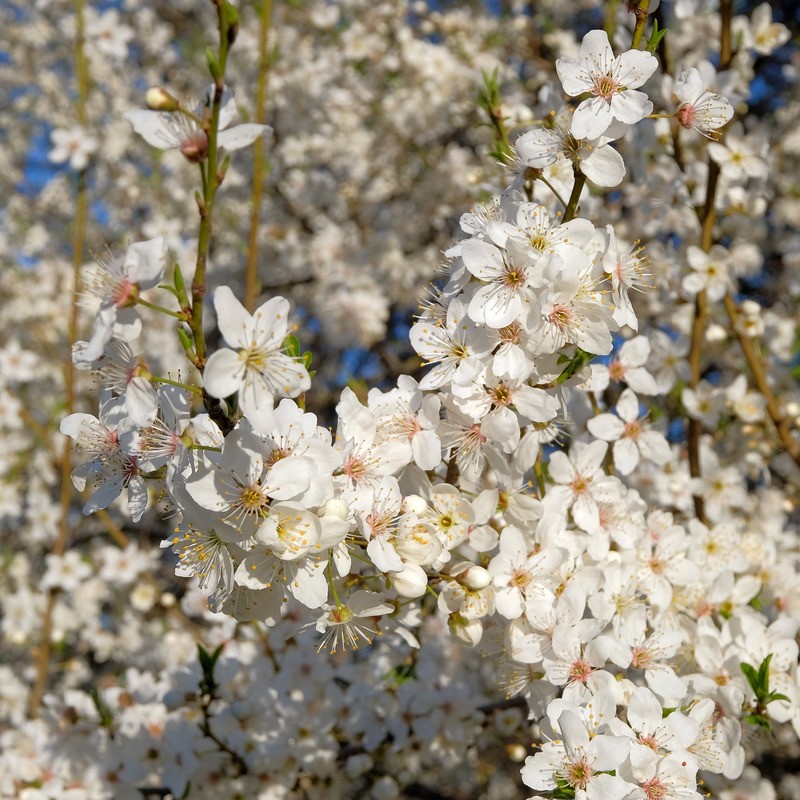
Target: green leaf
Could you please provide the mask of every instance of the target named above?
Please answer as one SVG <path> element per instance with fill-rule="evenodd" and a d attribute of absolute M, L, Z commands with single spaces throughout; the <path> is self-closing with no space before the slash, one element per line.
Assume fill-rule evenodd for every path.
<path fill-rule="evenodd" d="M 741 662 L 740 667 L 754 693 L 758 694 L 758 675 L 755 668 L 745 662 Z"/>
<path fill-rule="evenodd" d="M 659 44 L 667 34 L 667 29 L 659 30 L 658 21 L 654 19 L 653 29 L 650 37 L 647 41 L 645 48 L 646 51 L 654 54 Z"/>
<path fill-rule="evenodd" d="M 383 679 L 390 682 L 395 688 L 406 682 L 415 678 L 415 673 L 416 665 L 412 660 L 399 665 L 386 674 Z"/>
<path fill-rule="evenodd" d="M 203 675 L 199 684 L 199 689 L 201 694 L 213 694 L 218 685 L 214 676 L 215 667 L 224 647 L 221 643 L 211 654 L 202 645 L 198 643 L 198 657 Z"/>
<path fill-rule="evenodd" d="M 110 730 L 113 726 L 114 720 L 114 713 L 110 706 L 105 702 L 96 688 L 93 688 L 90 693 L 94 705 L 99 717 L 101 725 L 105 728 Z"/>
<path fill-rule="evenodd" d="M 283 339 L 282 347 L 285 353 L 292 358 L 300 358 L 300 343 L 296 336 L 290 334 Z"/>
<path fill-rule="evenodd" d="M 223 74 L 222 68 L 219 62 L 217 55 L 211 47 L 208 47 L 206 53 L 207 64 L 211 75 L 215 82 L 221 78 Z"/>
<path fill-rule="evenodd" d="M 557 385 L 562 383 L 572 377 L 593 360 L 597 355 L 589 353 L 580 348 L 576 348 L 576 352 L 571 359 L 568 359 L 569 363 L 561 373 L 556 380 Z M 561 364 L 562 362 L 560 358 L 557 363 Z"/>

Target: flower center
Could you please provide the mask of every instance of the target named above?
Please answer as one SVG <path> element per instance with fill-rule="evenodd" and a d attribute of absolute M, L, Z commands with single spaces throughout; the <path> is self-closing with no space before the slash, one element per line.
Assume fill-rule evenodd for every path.
<path fill-rule="evenodd" d="M 585 758 L 569 764 L 566 769 L 564 777 L 572 788 L 584 790 L 588 784 L 593 774 L 593 769 L 587 762 Z"/>
<path fill-rule="evenodd" d="M 598 75 L 594 76 L 594 84 L 592 92 L 595 96 L 601 97 L 610 102 L 611 98 L 620 91 L 620 87 L 614 78 L 610 74 Z"/>
<path fill-rule="evenodd" d="M 569 327 L 572 315 L 569 307 L 562 304 L 556 304 L 553 307 L 548 316 L 550 323 L 561 331 L 562 331 Z"/>

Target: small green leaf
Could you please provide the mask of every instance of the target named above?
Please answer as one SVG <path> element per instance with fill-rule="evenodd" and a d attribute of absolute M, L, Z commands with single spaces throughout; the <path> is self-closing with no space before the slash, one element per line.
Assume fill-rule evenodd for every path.
<path fill-rule="evenodd" d="M 300 343 L 296 336 L 290 334 L 283 339 L 282 347 L 285 353 L 292 358 L 296 358 L 300 357 Z"/>
<path fill-rule="evenodd" d="M 221 66 L 218 59 L 217 55 L 211 47 L 208 47 L 206 53 L 207 62 L 211 76 L 216 81 L 222 77 L 223 73 Z"/>
<path fill-rule="evenodd" d="M 654 53 L 656 50 L 659 44 L 667 34 L 667 29 L 659 30 L 658 21 L 654 19 L 653 29 L 650 37 L 647 41 L 645 48 L 647 52 Z"/>
<path fill-rule="evenodd" d="M 757 694 L 758 680 L 758 675 L 755 669 L 750 665 L 745 662 L 741 662 L 740 667 L 748 682 L 752 690 Z"/>
<path fill-rule="evenodd" d="M 559 384 L 564 382 L 578 373 L 581 369 L 592 361 L 596 356 L 577 347 L 574 356 L 570 359 L 568 364 L 555 381 Z M 559 360 L 559 363 L 564 363 Z"/>
<path fill-rule="evenodd" d="M 203 674 L 199 686 L 200 693 L 206 695 L 213 694 L 218 685 L 214 676 L 215 667 L 223 649 L 223 645 L 220 645 L 210 654 L 202 645 L 198 643 L 198 657 L 201 668 Z"/>

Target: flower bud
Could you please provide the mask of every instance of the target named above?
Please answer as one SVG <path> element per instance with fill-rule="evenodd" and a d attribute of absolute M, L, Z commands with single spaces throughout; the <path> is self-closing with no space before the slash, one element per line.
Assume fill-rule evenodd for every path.
<path fill-rule="evenodd" d="M 341 498 L 334 498 L 325 503 L 323 515 L 326 516 L 335 517 L 342 520 L 346 520 L 348 513 L 348 506 Z"/>
<path fill-rule="evenodd" d="M 478 565 L 474 565 L 465 572 L 461 581 L 465 586 L 472 590 L 479 590 L 488 586 L 492 581 L 492 577 L 486 569 Z"/>
<path fill-rule="evenodd" d="M 147 92 L 145 98 L 146 104 L 149 109 L 156 111 L 173 112 L 178 110 L 179 106 L 179 101 L 162 87 L 151 87 Z"/>
<path fill-rule="evenodd" d="M 406 564 L 403 571 L 389 576 L 393 587 L 399 596 L 410 599 L 420 597 L 425 593 L 427 586 L 427 575 L 421 567 L 415 564 Z"/>
<path fill-rule="evenodd" d="M 471 620 L 466 618 L 458 612 L 454 612 L 449 615 L 448 620 L 448 626 L 451 633 L 462 642 L 470 646 L 476 646 L 481 640 L 483 632 L 483 626 L 479 620 Z"/>
<path fill-rule="evenodd" d="M 425 500 L 418 495 L 412 495 L 405 496 L 403 503 L 403 510 L 407 513 L 413 513 L 419 515 L 423 514 L 427 510 L 428 506 Z"/>

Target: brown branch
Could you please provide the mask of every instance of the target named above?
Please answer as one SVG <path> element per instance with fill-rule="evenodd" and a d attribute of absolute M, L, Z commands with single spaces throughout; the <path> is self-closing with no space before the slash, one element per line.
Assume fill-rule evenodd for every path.
<path fill-rule="evenodd" d="M 72 344 L 77 340 L 78 320 L 78 298 L 81 286 L 81 269 L 85 244 L 88 206 L 87 167 L 79 172 L 77 182 L 76 212 L 72 251 L 72 281 L 64 369 L 65 393 L 65 413 L 70 415 L 74 411 L 76 374 L 72 359 Z M 57 591 L 52 588 L 48 590 L 39 643 L 33 654 L 36 675 L 29 699 L 29 712 L 32 717 L 37 717 L 47 684 L 51 651 L 52 619 Z M 58 529 L 51 553 L 60 557 L 65 553 L 69 536 L 69 514 L 72 498 L 71 474 L 72 470 L 72 441 L 65 436 L 60 462 L 60 516 Z M 87 119 L 86 111 L 89 88 L 89 72 L 84 50 L 84 0 L 75 0 L 75 63 L 77 88 L 76 115 L 79 123 L 85 126 Z"/>
<path fill-rule="evenodd" d="M 250 223 L 245 283 L 244 305 L 247 310 L 253 312 L 259 291 L 258 270 L 258 236 L 265 170 L 264 143 L 263 137 L 258 137 L 254 144 L 254 157 Z M 255 106 L 255 123 L 264 124 L 266 117 L 266 101 L 267 79 L 270 62 L 267 51 L 268 36 L 271 19 L 271 0 L 262 0 L 260 19 L 259 40 L 259 60 L 258 83 Z"/>

